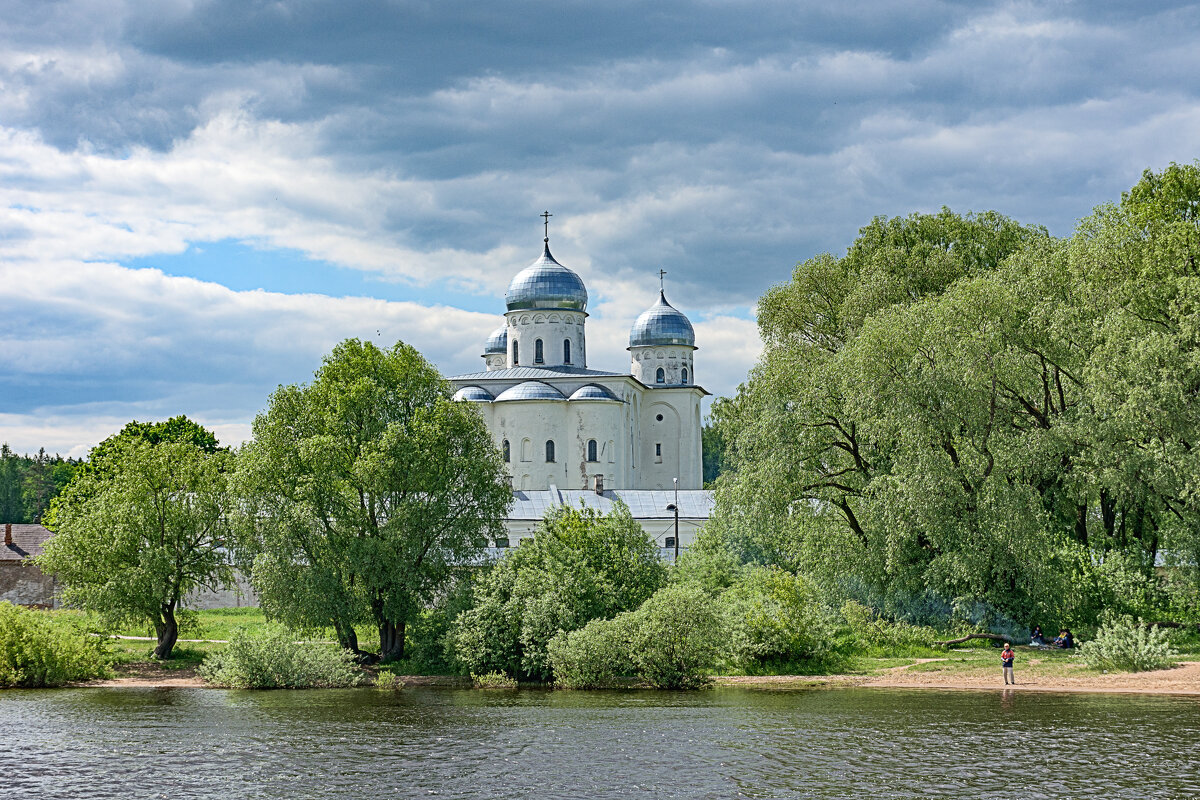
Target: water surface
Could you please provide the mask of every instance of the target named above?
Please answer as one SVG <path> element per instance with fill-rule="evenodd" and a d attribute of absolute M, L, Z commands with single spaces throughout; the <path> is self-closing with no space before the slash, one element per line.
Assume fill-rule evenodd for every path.
<path fill-rule="evenodd" d="M 240 692 L 193 689 L 0 691 L 0 797 L 77 798 L 319 798 L 331 797 L 596 798 L 817 798 L 872 797 L 1173 798 L 1200 797 L 1200 699 L 1162 696 L 846 689 L 778 692 L 726 689 L 695 693 L 500 691 L 412 689 L 392 694 L 370 690 L 294 692 Z"/>

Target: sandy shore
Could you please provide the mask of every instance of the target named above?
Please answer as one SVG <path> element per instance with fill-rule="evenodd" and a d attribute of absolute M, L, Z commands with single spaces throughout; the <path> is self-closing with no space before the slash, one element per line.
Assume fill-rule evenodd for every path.
<path fill-rule="evenodd" d="M 1016 671 L 1017 685 L 1005 688 L 999 670 L 958 669 L 948 665 L 944 672 L 937 669 L 946 659 L 917 659 L 911 664 L 895 667 L 875 675 L 763 676 L 720 676 L 715 679 L 716 686 L 783 690 L 827 687 L 910 688 L 956 690 L 999 690 L 1058 692 L 1139 693 L 1148 694 L 1200 695 L 1200 661 L 1183 662 L 1173 669 L 1139 673 L 1098 674 L 1080 669 L 1060 669 L 1051 675 L 1040 669 L 1036 658 Z M 116 677 L 79 684 L 86 687 L 119 688 L 206 688 L 194 669 L 165 669 L 154 663 L 119 665 Z M 461 687 L 467 684 L 464 679 L 450 676 L 404 676 L 405 686 L 428 686 Z"/>
<path fill-rule="evenodd" d="M 1047 674 L 1040 670 L 1036 661 L 1016 670 L 1017 685 L 1005 687 L 999 666 L 985 673 L 977 669 L 961 671 L 925 671 L 912 669 L 919 664 L 934 664 L 945 659 L 916 659 L 913 664 L 896 667 L 877 675 L 777 676 L 730 676 L 716 678 L 717 685 L 765 688 L 788 688 L 852 686 L 887 688 L 910 688 L 964 690 L 999 690 L 1061 692 L 1084 692 L 1200 695 L 1200 662 L 1183 662 L 1171 669 L 1138 673 L 1099 674 L 1081 669 L 1059 671 L 1063 674 Z"/>

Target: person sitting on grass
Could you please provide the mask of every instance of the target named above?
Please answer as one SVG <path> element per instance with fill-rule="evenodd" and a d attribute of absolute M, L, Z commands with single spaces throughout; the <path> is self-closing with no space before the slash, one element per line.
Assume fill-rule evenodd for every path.
<path fill-rule="evenodd" d="M 1073 637 L 1069 629 L 1061 629 L 1058 636 L 1053 642 L 1053 646 L 1065 649 L 1069 649 L 1074 647 Z"/>
<path fill-rule="evenodd" d="M 1015 655 L 1010 643 L 1006 642 L 1001 654 L 1002 662 L 1002 671 L 1005 685 L 1015 685 L 1015 679 L 1013 671 L 1013 666 Z"/>
<path fill-rule="evenodd" d="M 1034 626 L 1030 639 L 1030 644 L 1034 646 L 1046 646 L 1046 642 L 1039 626 Z"/>

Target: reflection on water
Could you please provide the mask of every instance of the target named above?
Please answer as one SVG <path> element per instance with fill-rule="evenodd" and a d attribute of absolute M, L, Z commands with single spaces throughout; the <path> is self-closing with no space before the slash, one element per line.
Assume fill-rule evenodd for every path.
<path fill-rule="evenodd" d="M 91 690 L 0 692 L 0 796 L 52 798 L 301 798 L 334 797 L 606 798 L 613 797 L 749 798 L 932 797 L 1124 798 L 1200 796 L 1200 698 L 1112 695 L 847 689 L 786 692 L 723 690 L 695 693 L 491 692 L 431 689 L 402 691 L 232 692 L 193 689 Z"/>

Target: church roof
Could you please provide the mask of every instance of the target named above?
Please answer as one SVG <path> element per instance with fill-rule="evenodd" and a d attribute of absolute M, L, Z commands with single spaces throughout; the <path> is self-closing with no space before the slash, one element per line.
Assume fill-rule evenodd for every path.
<path fill-rule="evenodd" d="M 506 389 L 496 397 L 496 402 L 502 402 L 518 400 L 565 400 L 563 393 L 548 384 L 530 380 Z"/>
<path fill-rule="evenodd" d="M 525 380 L 541 380 L 549 378 L 612 377 L 630 378 L 629 373 L 614 373 L 564 365 L 548 367 L 517 367 L 452 376 L 447 380 L 454 381 Z"/>
<path fill-rule="evenodd" d="M 547 490 L 517 490 L 513 491 L 514 503 L 507 515 L 507 519 L 526 520 L 541 520 L 552 507 L 563 505 L 578 508 L 581 504 L 604 513 L 610 512 L 618 499 L 628 506 L 633 517 L 637 519 L 673 519 L 674 512 L 666 509 L 667 505 L 675 502 L 675 492 L 670 490 L 607 490 L 600 494 L 589 490 L 560 490 L 553 487 Z M 714 493 L 709 490 L 682 490 L 678 492 L 680 519 L 706 519 L 711 516 L 715 503 Z"/>
<path fill-rule="evenodd" d="M 484 355 L 489 355 L 498 354 L 503 355 L 507 353 L 508 330 L 507 325 L 502 325 L 494 331 L 487 339 L 485 344 Z"/>
<path fill-rule="evenodd" d="M 490 393 L 478 386 L 469 385 L 461 388 L 454 394 L 452 399 L 459 401 L 482 402 L 490 402 L 494 399 Z"/>
<path fill-rule="evenodd" d="M 560 309 L 585 311 L 588 297 L 583 281 L 576 273 L 557 262 L 551 254 L 547 242 L 541 257 L 514 277 L 505 295 L 506 307 L 508 311 L 528 309 Z"/>
<path fill-rule="evenodd" d="M 601 386 L 594 384 L 588 384 L 576 390 L 568 399 L 572 401 L 587 400 L 616 401 L 620 400 L 607 389 Z"/>
<path fill-rule="evenodd" d="M 665 293 L 660 290 L 660 297 L 654 305 L 639 316 L 631 329 L 629 347 L 669 345 L 682 345 L 694 347 L 695 339 L 694 329 L 686 316 L 668 303 L 665 298 Z"/>

